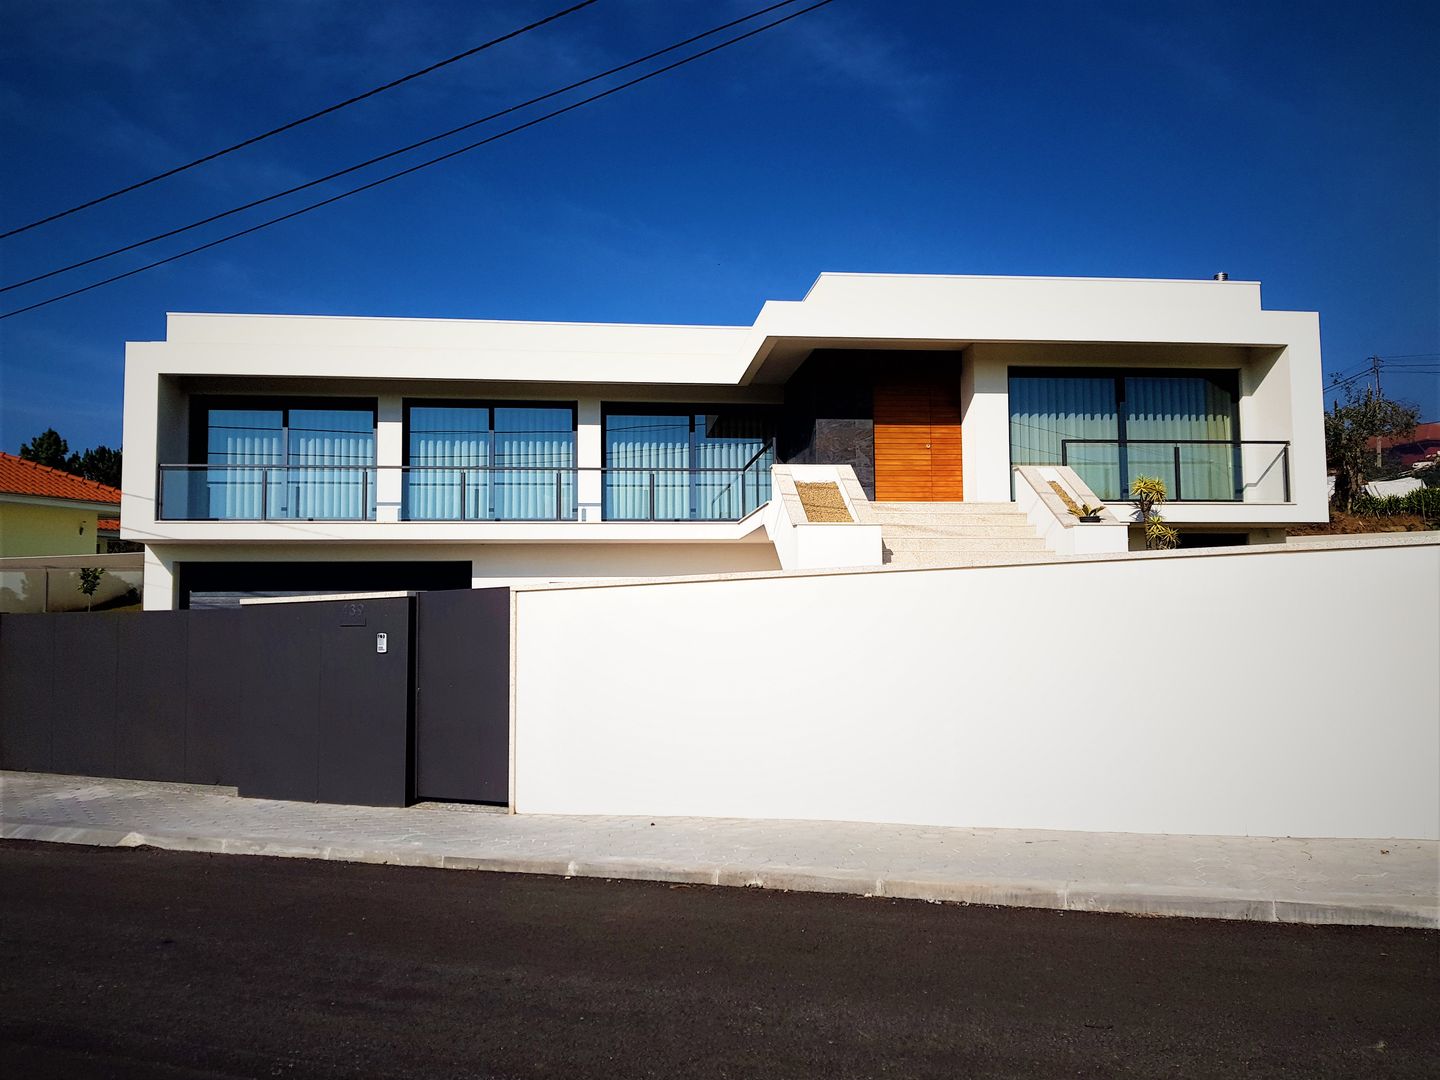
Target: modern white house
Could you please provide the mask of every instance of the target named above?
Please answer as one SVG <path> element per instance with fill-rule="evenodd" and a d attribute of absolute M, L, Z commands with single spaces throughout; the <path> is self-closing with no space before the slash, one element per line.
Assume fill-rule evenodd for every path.
<path fill-rule="evenodd" d="M 767 301 L 751 326 L 687 326 L 171 313 L 165 340 L 127 345 L 122 537 L 146 545 L 145 606 L 158 609 L 217 603 L 238 595 L 402 590 L 848 566 L 975 565 L 1129 549 L 1140 542 L 1127 492 L 1138 475 L 1163 478 L 1171 496 L 1165 515 L 1187 545 L 1275 541 L 1286 525 L 1327 519 L 1318 315 L 1263 309 L 1256 282 L 822 274 L 801 301 Z M 825 484 L 843 507 L 827 521 L 810 521 L 808 484 Z M 1097 524 L 1081 524 L 1066 505 L 1106 505 Z"/>

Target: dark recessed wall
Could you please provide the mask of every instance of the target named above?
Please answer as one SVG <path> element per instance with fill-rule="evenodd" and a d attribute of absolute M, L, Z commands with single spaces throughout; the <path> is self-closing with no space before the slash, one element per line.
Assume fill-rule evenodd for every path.
<path fill-rule="evenodd" d="M 883 367 L 887 353 L 873 351 L 815 350 L 790 379 L 786 392 L 779 447 L 779 458 L 786 463 L 851 465 L 868 496 L 874 498 L 873 390 L 876 370 Z"/>

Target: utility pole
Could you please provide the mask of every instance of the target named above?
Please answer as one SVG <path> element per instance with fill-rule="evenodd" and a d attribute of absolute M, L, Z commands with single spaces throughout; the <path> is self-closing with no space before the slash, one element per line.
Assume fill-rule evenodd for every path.
<path fill-rule="evenodd" d="M 1377 403 L 1381 396 L 1381 368 L 1384 360 L 1377 355 L 1372 355 L 1369 359 L 1372 367 L 1374 382 L 1374 399 Z M 1376 465 L 1378 469 L 1383 463 L 1383 438 L 1376 436 Z"/>

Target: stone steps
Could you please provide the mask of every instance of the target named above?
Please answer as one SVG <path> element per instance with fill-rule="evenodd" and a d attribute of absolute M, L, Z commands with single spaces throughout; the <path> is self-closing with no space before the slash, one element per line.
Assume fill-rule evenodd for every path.
<path fill-rule="evenodd" d="M 968 535 L 952 535 L 932 537 L 894 536 L 882 532 L 884 546 L 894 552 L 910 551 L 925 552 L 1004 552 L 1045 551 L 1044 541 L 1031 530 L 1029 537 L 979 537 Z"/>
<path fill-rule="evenodd" d="M 990 565 L 1047 560 L 1054 557 L 1024 515 L 1012 502 L 876 502 L 871 505 L 881 528 L 886 564 L 897 568 Z"/>
<path fill-rule="evenodd" d="M 959 514 L 988 513 L 1004 513 L 1011 514 L 1020 512 L 1014 502 L 946 502 L 932 501 L 914 502 L 877 501 L 871 503 L 877 512 L 893 511 L 898 512 L 945 512 Z"/>
<path fill-rule="evenodd" d="M 905 514 L 889 513 L 876 513 L 876 520 L 883 525 L 924 525 L 948 527 L 963 527 L 987 525 L 999 526 L 1010 525 L 1028 525 L 1026 517 L 1020 513 L 956 514 L 941 512 L 910 512 Z"/>
<path fill-rule="evenodd" d="M 885 565 L 896 569 L 915 568 L 992 566 L 1053 561 L 1059 557 L 1048 551 L 993 552 L 924 552 L 904 551 L 894 553 L 887 557 Z"/>
<path fill-rule="evenodd" d="M 1036 534 L 1034 528 L 1022 517 L 1017 520 L 1008 519 L 992 521 L 988 519 L 973 523 L 967 522 L 962 525 L 947 523 L 898 523 L 882 522 L 882 532 L 886 537 L 927 538 L 946 538 L 958 535 L 977 538 L 1033 538 Z"/>

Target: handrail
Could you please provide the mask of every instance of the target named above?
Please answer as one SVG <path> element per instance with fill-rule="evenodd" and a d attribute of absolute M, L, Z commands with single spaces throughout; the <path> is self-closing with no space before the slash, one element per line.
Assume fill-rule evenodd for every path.
<path fill-rule="evenodd" d="M 1240 452 L 1247 446 L 1278 446 L 1284 502 L 1291 502 L 1290 439 L 1157 439 L 1127 437 L 1123 439 L 1066 438 L 1060 439 L 1060 465 L 1069 466 L 1069 445 L 1098 445 L 1115 446 L 1121 455 L 1117 464 L 1128 487 L 1128 461 L 1122 452 L 1129 446 L 1159 445 L 1173 447 L 1174 490 L 1170 501 L 1184 501 L 1181 446 L 1221 446 L 1231 448 L 1235 454 L 1234 466 L 1235 496 L 1233 500 L 1200 499 L 1195 501 L 1243 501 L 1244 483 Z"/>
<path fill-rule="evenodd" d="M 431 516 L 410 512 L 412 485 L 406 486 L 401 521 L 577 521 L 582 477 L 599 477 L 604 505 L 622 492 L 625 499 L 648 478 L 651 491 L 648 505 L 631 514 L 603 514 L 606 521 L 739 521 L 770 498 L 764 479 L 757 475 L 755 508 L 750 505 L 749 474 L 775 446 L 771 440 L 742 465 L 728 467 L 616 465 L 603 466 L 507 464 L 408 465 L 279 463 L 167 463 L 157 466 L 157 520 L 312 521 L 374 521 L 377 507 L 372 504 L 385 476 L 409 477 L 447 499 L 458 499 L 459 516 Z M 209 515 L 211 494 L 195 488 L 196 480 L 178 480 L 175 492 L 185 504 L 174 517 L 165 499 L 167 475 L 209 477 L 208 489 L 248 492 L 234 500 L 249 511 Z M 542 513 L 529 506 L 512 515 L 498 505 L 507 479 L 518 481 L 514 491 L 533 488 L 545 505 Z M 306 516 L 294 511 L 301 493 L 312 497 L 320 493 L 337 493 L 325 507 L 331 516 Z M 659 516 L 661 506 L 673 506 L 682 486 L 673 482 L 686 478 L 691 495 L 681 495 L 680 517 Z M 190 516 L 190 499 L 198 499 L 205 515 Z M 484 502 L 474 514 L 467 502 L 478 493 Z M 283 489 L 278 514 L 272 503 L 272 490 Z M 553 479 L 553 502 L 539 491 Z M 732 499 L 739 510 L 727 509 Z"/>
<path fill-rule="evenodd" d="M 1144 444 L 1159 444 L 1163 445 L 1182 444 L 1239 446 L 1248 445 L 1290 445 L 1290 440 L 1226 439 L 1207 440 L 1203 439 L 1105 439 L 1061 438 L 1062 452 L 1066 443 L 1112 444 L 1117 445 Z"/>

